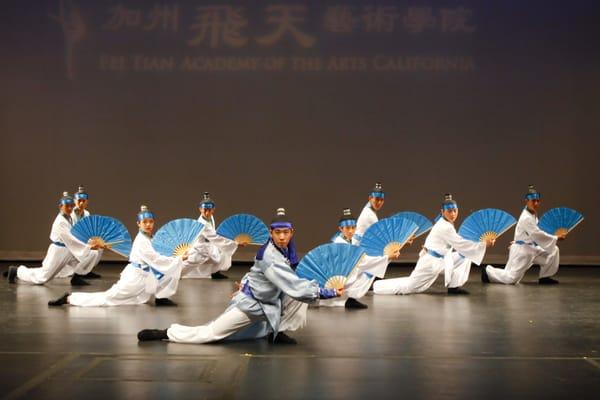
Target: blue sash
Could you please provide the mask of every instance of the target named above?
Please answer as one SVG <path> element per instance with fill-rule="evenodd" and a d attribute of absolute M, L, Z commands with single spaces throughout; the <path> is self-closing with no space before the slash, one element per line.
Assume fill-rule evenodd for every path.
<path fill-rule="evenodd" d="M 436 258 L 444 258 L 444 255 L 441 254 L 433 250 L 425 248 L 425 250 L 428 252 L 426 253 Z"/>
<path fill-rule="evenodd" d="M 59 247 L 66 247 L 66 245 L 65 244 L 61 242 L 53 241 L 51 239 L 51 243 Z"/>
<path fill-rule="evenodd" d="M 161 272 L 148 265 L 144 264 L 134 263 L 136 262 L 130 262 L 133 266 L 142 270 L 145 272 L 150 272 L 159 280 L 163 278 L 164 274 Z"/>

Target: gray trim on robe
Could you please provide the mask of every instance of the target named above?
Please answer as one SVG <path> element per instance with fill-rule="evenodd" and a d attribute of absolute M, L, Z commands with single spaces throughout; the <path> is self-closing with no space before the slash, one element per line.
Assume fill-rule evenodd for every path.
<path fill-rule="evenodd" d="M 242 279 L 242 284 L 247 283 L 252 291 L 253 297 L 241 292 L 237 293 L 230 303 L 230 307 L 236 307 L 251 317 L 259 320 L 266 318 L 273 332 L 277 334 L 281 318 L 282 306 L 282 300 L 286 295 L 300 302 L 311 303 L 319 299 L 319 286 L 317 282 L 299 278 L 291 267 L 289 261 L 270 241 L 261 260 L 256 260 L 250 270 Z"/>

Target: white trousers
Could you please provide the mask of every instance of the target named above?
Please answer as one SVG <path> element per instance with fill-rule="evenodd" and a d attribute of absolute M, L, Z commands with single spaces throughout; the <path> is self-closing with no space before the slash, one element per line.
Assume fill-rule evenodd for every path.
<path fill-rule="evenodd" d="M 403 295 L 422 292 L 431 287 L 438 277 L 445 269 L 444 259 L 434 257 L 428 254 L 426 254 L 420 257 L 415 268 L 408 277 L 381 280 L 377 281 L 373 284 L 375 294 L 386 294 Z M 452 253 L 452 269 L 447 287 L 455 288 L 464 285 L 468 279 L 471 265 L 471 261 L 465 258 L 460 257 L 457 253 Z"/>
<path fill-rule="evenodd" d="M 167 274 L 161 279 L 157 281 L 153 275 L 129 264 L 124 270 L 121 275 L 119 281 L 106 291 L 89 293 L 79 292 L 74 293 L 69 296 L 69 303 L 74 306 L 89 307 L 115 306 L 124 305 L 133 305 L 146 303 L 153 295 L 157 298 L 165 298 L 174 294 L 178 288 L 179 278 L 178 274 L 171 275 Z M 179 272 L 181 269 L 181 264 L 179 264 Z"/>
<path fill-rule="evenodd" d="M 514 244 L 510 247 L 508 260 L 504 269 L 497 268 L 487 265 L 486 269 L 490 282 L 508 284 L 516 284 L 522 279 L 528 269 L 534 264 L 540 264 L 540 269 L 539 278 L 549 277 L 555 275 L 559 268 L 560 255 L 558 246 L 554 246 L 554 249 L 550 253 L 537 251 L 529 245 L 520 245 Z"/>
<path fill-rule="evenodd" d="M 188 343 L 199 344 L 215 342 L 226 338 L 247 327 L 257 321 L 265 320 L 265 318 L 255 317 L 251 317 L 236 307 L 231 307 L 214 320 L 205 325 L 199 326 L 186 326 L 177 324 L 173 324 L 166 330 L 170 341 L 181 343 Z M 286 297 L 283 304 L 283 310 L 279 330 L 280 332 L 287 331 L 294 331 L 306 325 L 307 307 L 308 305 Z"/>
<path fill-rule="evenodd" d="M 99 263 L 103 254 L 103 250 L 99 250 L 96 252 L 91 252 L 90 255 L 81 261 L 75 260 L 69 263 L 56 274 L 55 278 L 64 278 L 71 277 L 75 273 L 79 275 L 84 275 L 92 271 Z"/>
<path fill-rule="evenodd" d="M 42 266 L 38 268 L 31 268 L 24 265 L 19 266 L 17 272 L 18 279 L 33 284 L 44 284 L 53 278 L 64 268 L 71 264 L 77 263 L 78 261 L 67 248 L 51 244 L 48 248 L 45 258 L 42 262 Z M 97 250 L 91 250 L 89 255 L 86 259 L 99 260 L 101 256 Z"/>

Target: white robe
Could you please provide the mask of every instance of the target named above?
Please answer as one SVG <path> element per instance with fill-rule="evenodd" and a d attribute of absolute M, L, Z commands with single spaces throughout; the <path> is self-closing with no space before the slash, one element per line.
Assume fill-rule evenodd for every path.
<path fill-rule="evenodd" d="M 522 279 L 528 269 L 534 264 L 538 264 L 541 266 L 539 276 L 541 278 L 553 276 L 558 271 L 559 265 L 559 249 L 556 244 L 558 239 L 556 235 L 551 235 L 541 230 L 538 226 L 538 221 L 537 216 L 524 209 L 516 225 L 515 232 L 514 242 L 510 247 L 508 260 L 504 269 L 495 268 L 488 265 L 486 269 L 490 282 L 509 284 L 516 284 Z"/>
<path fill-rule="evenodd" d="M 17 273 L 18 279 L 27 282 L 35 284 L 43 284 L 53 278 L 64 268 L 69 264 L 83 261 L 89 258 L 97 258 L 99 252 L 95 250 L 91 250 L 90 246 L 80 241 L 71 234 L 72 223 L 67 217 L 59 213 L 53 223 L 50 234 L 51 243 L 48 248 L 47 253 L 40 268 L 29 268 L 23 265 L 19 266 Z"/>
<path fill-rule="evenodd" d="M 479 265 L 485 255 L 486 247 L 485 242 L 472 242 L 461 237 L 456 231 L 453 224 L 441 217 L 435 224 L 426 239 L 424 248 L 420 253 L 416 267 L 408 277 L 381 280 L 374 283 L 374 294 L 407 294 L 423 292 L 429 288 L 435 281 L 440 273 L 444 272 L 445 278 L 445 286 L 453 288 L 461 286 L 468 280 L 471 262 Z M 436 257 L 424 249 L 432 250 L 443 257 Z"/>
<path fill-rule="evenodd" d="M 364 296 L 368 291 L 376 277 L 383 278 L 387 269 L 389 262 L 389 256 L 369 256 L 365 254 L 359 262 L 354 270 L 350 274 L 347 279 L 344 286 L 345 290 L 344 295 L 336 298 L 328 299 L 321 299 L 318 305 L 326 307 L 343 307 L 348 298 L 358 299 Z M 351 245 L 342 235 L 338 235 L 332 242 Z"/>
<path fill-rule="evenodd" d="M 108 290 L 104 292 L 86 293 L 74 293 L 69 296 L 69 304 L 76 306 L 90 307 L 97 306 L 110 306 L 142 304 L 148 301 L 153 295 L 157 298 L 168 298 L 177 292 L 181 271 L 183 265 L 181 257 L 167 257 L 161 255 L 152 248 L 151 238 L 140 232 L 134 240 L 130 256 L 130 262 L 122 272 L 119 281 Z M 156 271 L 148 271 L 149 267 Z M 158 278 L 156 274 L 163 274 Z"/>
<path fill-rule="evenodd" d="M 372 225 L 378 221 L 377 215 L 371 207 L 370 203 L 367 203 L 361 212 L 358 218 L 355 232 L 352 239 L 352 245 L 359 245 L 362 238 L 367 229 Z"/>
<path fill-rule="evenodd" d="M 84 275 L 92 271 L 93 268 L 98 265 L 101 259 L 103 252 L 104 251 L 100 249 L 95 252 L 90 253 L 90 255 L 84 259 L 80 261 L 75 259 L 62 269 L 55 277 L 58 278 L 62 278 L 71 277 L 75 272 L 79 275 Z M 89 216 L 90 214 L 88 210 L 84 210 L 84 214 L 81 218 L 74 210 L 71 214 L 72 223 L 74 225 L 82 219 Z"/>
<path fill-rule="evenodd" d="M 232 257 L 239 245 L 236 242 L 221 236 L 216 233 L 214 217 L 209 222 L 200 216 L 197 221 L 204 225 L 204 228 L 191 247 L 188 258 L 184 263 L 182 278 L 210 278 L 212 273 L 220 271 L 226 271 L 232 266 Z"/>

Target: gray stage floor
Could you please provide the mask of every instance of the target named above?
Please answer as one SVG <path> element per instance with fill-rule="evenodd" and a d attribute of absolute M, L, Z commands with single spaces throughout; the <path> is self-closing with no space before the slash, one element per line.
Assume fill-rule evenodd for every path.
<path fill-rule="evenodd" d="M 600 386 L 600 268 L 563 268 L 559 274 L 561 285 L 543 288 L 536 284 L 536 271 L 530 271 L 522 284 L 516 286 L 482 285 L 479 281 L 479 268 L 474 268 L 467 286 L 472 295 L 464 297 L 447 297 L 440 279 L 429 293 L 410 296 L 368 296 L 363 300 L 370 306 L 369 310 L 310 309 L 308 327 L 293 334 L 300 342 L 297 346 L 273 346 L 263 341 L 205 345 L 189 345 L 155 342 L 138 344 L 136 332 L 145 327 L 167 327 L 170 323 L 199 324 L 214 318 L 225 308 L 232 290 L 233 281 L 184 280 L 174 300 L 180 303 L 178 308 L 157 308 L 149 305 L 87 309 L 70 307 L 48 309 L 47 301 L 71 289 L 66 280 L 56 281 L 46 286 L 10 285 L 0 281 L 1 310 L 0 353 L 0 395 L 10 398 L 161 399 L 169 398 L 190 399 L 234 398 L 243 399 L 311 399 L 396 398 L 415 399 L 476 398 L 497 399 L 528 398 L 598 398 Z M 120 266 L 102 265 L 96 270 L 104 276 L 84 291 L 106 290 L 117 278 Z M 389 276 L 407 275 L 411 269 L 396 267 L 389 270 Z M 247 267 L 236 267 L 227 274 L 239 279 Z"/>

